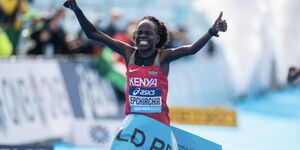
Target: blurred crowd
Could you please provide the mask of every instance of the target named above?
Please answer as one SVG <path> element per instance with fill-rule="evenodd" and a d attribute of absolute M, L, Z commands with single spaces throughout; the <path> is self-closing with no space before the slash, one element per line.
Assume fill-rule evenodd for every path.
<path fill-rule="evenodd" d="M 124 99 L 124 90 L 126 81 L 125 74 L 126 70 L 123 58 L 108 48 L 95 41 L 88 40 L 83 32 L 80 28 L 76 33 L 68 33 L 65 27 L 70 25 L 64 25 L 65 13 L 66 9 L 62 8 L 58 8 L 38 13 L 32 8 L 34 1 L 32 0 L 0 0 L 0 57 L 9 57 L 13 55 L 20 56 L 42 56 L 45 58 L 51 58 L 62 55 L 65 56 L 81 54 L 85 54 L 94 58 L 91 63 L 94 68 L 98 71 L 99 75 L 107 79 L 112 83 L 119 98 L 120 99 Z M 99 30 L 116 39 L 127 43 L 133 45 L 132 36 L 136 26 L 137 20 L 127 20 L 124 26 L 124 19 L 121 12 L 117 9 L 112 9 L 109 21 L 103 27 L 103 22 L 106 22 L 100 18 L 92 22 Z M 183 45 L 191 44 L 187 35 L 189 29 L 185 26 L 180 26 L 176 28 L 169 28 L 169 41 L 165 48 L 177 47 Z M 212 57 L 214 50 L 214 44 L 210 42 L 207 48 L 208 55 Z"/>
<path fill-rule="evenodd" d="M 52 57 L 56 55 L 83 54 L 89 54 L 99 56 L 105 47 L 98 43 L 87 39 L 82 31 L 78 31 L 75 37 L 70 38 L 69 33 L 67 33 L 63 26 L 63 22 L 66 10 L 62 8 L 53 9 L 53 12 L 49 12 L 37 13 L 29 9 L 31 4 L 35 2 L 31 0 L 0 0 L 0 46 L 1 44 L 0 52 L 0 56 L 23 55 L 41 55 L 49 57 Z M 99 29 L 114 38 L 132 45 L 131 35 L 134 31 L 136 23 L 136 20 L 128 21 L 125 27 L 119 24 L 122 16 L 121 11 L 112 11 L 109 23 L 106 27 L 101 26 L 102 20 L 100 19 L 94 22 L 93 22 Z M 179 46 L 191 43 L 187 37 L 187 28 L 183 26 L 172 30 L 170 33 L 170 40 L 166 47 L 166 48 Z M 116 60 L 122 61 L 120 57 L 116 55 Z"/>

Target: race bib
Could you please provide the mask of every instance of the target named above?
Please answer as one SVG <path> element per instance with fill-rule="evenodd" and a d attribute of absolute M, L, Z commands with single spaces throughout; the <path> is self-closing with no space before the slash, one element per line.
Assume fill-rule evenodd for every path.
<path fill-rule="evenodd" d="M 150 88 L 134 87 L 130 86 L 132 87 L 129 87 L 129 100 L 130 108 L 131 112 L 146 113 L 160 113 L 162 109 L 162 101 L 161 88 L 155 87 L 157 88 Z"/>

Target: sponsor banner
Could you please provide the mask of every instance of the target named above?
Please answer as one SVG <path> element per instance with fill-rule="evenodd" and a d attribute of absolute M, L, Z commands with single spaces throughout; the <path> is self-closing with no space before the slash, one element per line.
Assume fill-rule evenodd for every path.
<path fill-rule="evenodd" d="M 143 115 L 136 115 L 130 114 L 125 118 L 119 131 L 112 144 L 111 150 L 130 149 L 150 149 L 173 150 L 195 150 L 199 149 L 210 150 L 221 150 L 221 146 L 217 144 L 197 136 L 189 133 L 177 128 L 167 126 L 162 123 L 151 118 Z"/>
<path fill-rule="evenodd" d="M 73 117 L 71 109 L 62 76 L 58 64 L 52 60 L 17 60 L 13 61 L 5 60 L 1 60 L 0 65 L 0 140 L 0 144 L 25 144 L 53 138 L 58 138 L 66 136 L 69 133 L 71 121 Z"/>
<path fill-rule="evenodd" d="M 94 146 L 108 148 L 117 131 L 124 116 L 124 106 L 118 103 L 117 99 L 113 90 L 112 84 L 105 79 L 100 77 L 93 69 L 90 65 L 89 61 L 70 62 L 60 61 L 61 72 L 62 71 L 72 107 L 75 119 L 72 125 L 71 137 L 70 142 L 77 146 Z"/>
<path fill-rule="evenodd" d="M 113 140 L 116 135 L 119 128 L 121 124 L 121 120 L 119 119 L 100 119 L 95 121 L 89 120 L 91 121 L 85 120 L 79 120 L 79 119 L 74 122 L 74 124 L 72 128 L 72 134 L 71 139 L 72 137 L 72 143 L 73 143 L 78 146 L 82 146 L 97 147 L 109 148 L 110 147 Z"/>
<path fill-rule="evenodd" d="M 174 108 L 170 108 L 170 117 L 172 122 L 175 123 L 186 124 L 205 125 L 226 126 L 237 126 L 236 110 L 228 110 L 221 108 L 186 108 L 172 107 Z"/>
<path fill-rule="evenodd" d="M 71 62 L 62 61 L 58 64 L 60 64 L 61 69 L 67 89 L 70 100 L 75 118 L 89 120 L 110 118 L 122 118 L 123 116 L 124 109 L 118 102 L 114 92 L 111 84 L 106 80 L 100 77 L 91 67 L 89 61 Z"/>

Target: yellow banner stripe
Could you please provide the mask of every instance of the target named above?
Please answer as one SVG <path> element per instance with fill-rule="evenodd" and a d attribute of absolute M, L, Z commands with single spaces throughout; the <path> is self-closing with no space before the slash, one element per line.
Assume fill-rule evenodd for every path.
<path fill-rule="evenodd" d="M 237 126 L 236 115 L 236 111 L 234 110 L 226 110 L 222 108 L 170 108 L 170 117 L 172 122 L 182 124 L 206 125 L 223 126 Z"/>

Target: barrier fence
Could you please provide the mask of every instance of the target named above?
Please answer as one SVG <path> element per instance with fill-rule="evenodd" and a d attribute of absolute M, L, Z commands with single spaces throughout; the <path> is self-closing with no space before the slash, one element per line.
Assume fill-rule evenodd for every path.
<path fill-rule="evenodd" d="M 118 103 L 111 85 L 109 82 L 99 76 L 89 65 L 89 61 L 78 61 L 72 62 L 68 61 L 20 59 L 15 61 L 5 60 L 1 60 L 0 69 L 0 144 L 22 144 L 35 143 L 41 141 L 52 139 L 64 139 L 72 135 L 74 135 L 70 142 L 81 144 L 83 142 L 76 139 L 78 130 L 78 124 L 82 124 L 81 120 L 85 120 L 86 125 L 93 125 L 93 127 L 85 130 L 87 133 L 83 134 L 93 138 L 92 132 L 101 133 L 98 126 L 99 122 L 102 126 L 103 130 L 111 131 L 111 124 L 116 124 L 122 117 L 122 107 Z M 103 141 L 110 142 L 104 138 L 111 137 L 114 133 L 106 137 L 102 137 L 102 141 L 96 137 L 96 144 L 107 144 Z"/>

